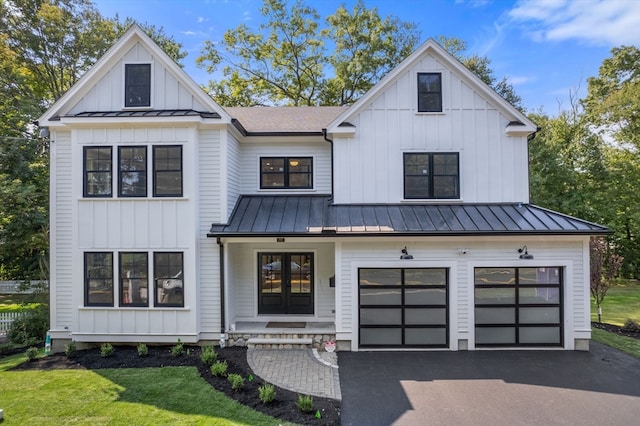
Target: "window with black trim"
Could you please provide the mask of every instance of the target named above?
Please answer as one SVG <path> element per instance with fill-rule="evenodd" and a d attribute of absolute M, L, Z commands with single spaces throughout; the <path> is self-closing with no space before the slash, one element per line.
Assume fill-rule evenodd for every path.
<path fill-rule="evenodd" d="M 85 306 L 113 306 L 114 302 L 113 253 L 109 252 L 85 252 L 84 257 L 84 271 L 85 293 Z"/>
<path fill-rule="evenodd" d="M 442 112 L 442 77 L 441 73 L 418 73 L 417 77 L 418 97 L 418 112 Z"/>
<path fill-rule="evenodd" d="M 313 177 L 313 165 L 312 157 L 260 157 L 260 189 L 309 189 L 313 188 L 312 175 Z"/>
<path fill-rule="evenodd" d="M 459 177 L 459 153 L 404 153 L 404 199 L 456 199 L 460 198 Z"/>
<path fill-rule="evenodd" d="M 148 254 L 145 252 L 119 252 L 119 259 L 120 298 L 120 306 L 143 307 L 147 307 L 149 295 L 148 264 Z"/>
<path fill-rule="evenodd" d="M 118 186 L 118 195 L 121 197 L 147 197 L 147 149 L 145 146 L 125 147 L 118 147 Z"/>
<path fill-rule="evenodd" d="M 154 252 L 155 307 L 184 307 L 184 293 L 183 252 Z"/>
<path fill-rule="evenodd" d="M 153 172 L 154 176 L 153 189 L 153 197 L 181 197 L 183 193 L 183 188 L 182 183 L 183 179 L 182 170 L 182 146 L 153 146 Z"/>
<path fill-rule="evenodd" d="M 151 64 L 125 64 L 125 107 L 151 107 Z"/>
<path fill-rule="evenodd" d="M 83 161 L 84 177 L 83 192 L 85 197 L 112 197 L 112 147 L 84 147 L 83 154 Z"/>

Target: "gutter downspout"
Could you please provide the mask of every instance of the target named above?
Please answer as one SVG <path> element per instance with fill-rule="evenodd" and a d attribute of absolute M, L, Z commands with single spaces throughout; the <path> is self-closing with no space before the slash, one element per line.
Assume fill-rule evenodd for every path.
<path fill-rule="evenodd" d="M 331 174 L 331 195 L 330 200 L 331 204 L 333 202 L 334 194 L 334 180 L 335 182 L 334 175 L 334 151 L 333 140 L 329 139 L 327 136 L 327 129 L 323 127 L 322 131 L 323 137 L 325 141 L 330 143 L 331 147 L 331 156 L 330 160 Z"/>
<path fill-rule="evenodd" d="M 225 333 L 226 329 L 225 320 L 225 284 L 224 263 L 225 259 L 224 250 L 224 246 L 222 242 L 221 237 L 217 236 L 216 241 L 219 247 L 220 287 L 220 322 L 221 320 L 220 329 L 220 347 L 223 348 L 225 347 Z"/>

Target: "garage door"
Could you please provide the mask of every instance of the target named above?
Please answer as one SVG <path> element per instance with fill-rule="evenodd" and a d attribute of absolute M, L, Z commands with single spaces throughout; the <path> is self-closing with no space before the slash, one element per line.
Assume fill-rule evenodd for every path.
<path fill-rule="evenodd" d="M 477 347 L 524 346 L 562 346 L 562 267 L 510 268 L 491 267 L 493 268 L 475 268 L 475 343 Z"/>
<path fill-rule="evenodd" d="M 364 268 L 359 270 L 359 348 L 428 347 L 448 347 L 448 268 Z"/>

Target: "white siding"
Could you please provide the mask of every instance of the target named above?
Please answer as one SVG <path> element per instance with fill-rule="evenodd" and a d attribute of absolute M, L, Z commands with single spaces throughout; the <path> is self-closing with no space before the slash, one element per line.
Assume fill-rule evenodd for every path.
<path fill-rule="evenodd" d="M 175 109 L 190 109 L 198 111 L 209 110 L 195 99 L 188 90 L 169 70 L 164 68 L 141 43 L 136 43 L 124 56 L 121 60 L 115 63 L 99 81 L 67 114 L 73 114 L 90 111 L 118 111 L 124 108 L 124 63 L 152 63 L 152 103 L 151 108 L 158 110 Z"/>
<path fill-rule="evenodd" d="M 243 143 L 240 160 L 241 180 L 241 194 L 272 193 L 278 191 L 270 190 L 260 190 L 260 157 L 269 156 L 275 157 L 282 156 L 300 156 L 313 157 L 313 178 L 314 186 L 313 190 L 304 190 L 296 191 L 288 190 L 279 192 L 289 194 L 314 192 L 320 194 L 329 194 L 331 190 L 331 145 L 326 142 L 288 143 L 280 142 L 272 143 Z"/>
<path fill-rule="evenodd" d="M 228 141 L 227 148 L 227 213 L 226 217 L 221 218 L 221 223 L 226 223 L 232 212 L 239 197 L 241 190 L 241 170 L 240 163 L 241 147 L 238 141 L 229 133 L 227 133 Z"/>
<path fill-rule="evenodd" d="M 522 245 L 522 238 L 510 239 L 497 237 L 489 239 L 440 238 L 396 241 L 380 240 L 343 240 L 340 261 L 336 268 L 340 275 L 336 329 L 344 338 L 357 340 L 358 326 L 358 269 L 365 267 L 401 268 L 412 267 L 449 267 L 450 339 L 451 349 L 457 350 L 458 339 L 468 340 L 472 344 L 474 340 L 474 288 L 473 275 L 475 267 L 488 266 L 563 266 L 565 271 L 563 296 L 565 347 L 573 350 L 573 340 L 577 332 L 583 331 L 588 325 L 589 313 L 583 302 L 587 297 L 588 284 L 585 280 L 583 250 L 585 242 L 582 237 L 545 239 L 538 237 L 526 239 L 529 252 L 535 256 L 534 260 L 524 261 L 518 258 L 517 248 Z M 406 245 L 414 260 L 399 260 L 400 250 Z M 460 254 L 459 248 L 469 249 L 467 254 Z"/>
<path fill-rule="evenodd" d="M 216 130 L 200 131 L 198 150 L 198 171 L 199 189 L 198 194 L 199 206 L 199 287 L 200 321 L 200 331 L 206 333 L 215 333 L 220 331 L 220 278 L 219 249 L 215 239 L 206 237 L 211 224 L 219 221 L 220 205 L 220 131 Z"/>
<path fill-rule="evenodd" d="M 526 137 L 506 137 L 505 130 L 510 120 L 469 87 L 460 76 L 446 69 L 428 54 L 423 60 L 394 80 L 357 115 L 348 119 L 356 128 L 355 138 L 335 138 L 335 199 L 337 203 L 397 203 L 403 200 L 403 152 L 460 152 L 461 200 L 465 202 L 528 202 L 528 161 Z M 417 113 L 417 72 L 441 72 L 443 77 L 443 113 Z M 349 185 L 339 185 L 346 181 Z"/>

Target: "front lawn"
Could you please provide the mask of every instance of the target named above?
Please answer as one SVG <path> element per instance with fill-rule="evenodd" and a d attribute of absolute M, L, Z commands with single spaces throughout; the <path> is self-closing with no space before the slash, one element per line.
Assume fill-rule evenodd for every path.
<path fill-rule="evenodd" d="M 132 368 L 88 370 L 7 371 L 26 359 L 23 354 L 0 359 L 0 396 L 6 424 L 30 424 L 53 425 L 67 424 L 88 425 L 154 425 L 158 424 L 193 425 L 278 425 L 282 422 L 252 410 L 229 398 L 214 389 L 202 379 L 195 367 Z"/>
<path fill-rule="evenodd" d="M 640 281 L 634 280 L 619 280 L 615 285 L 610 288 L 602 304 L 602 322 L 622 326 L 628 318 L 640 323 Z M 597 310 L 594 303 L 593 298 L 591 298 L 591 321 L 598 321 Z"/>

